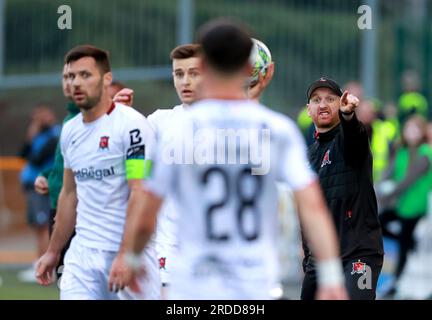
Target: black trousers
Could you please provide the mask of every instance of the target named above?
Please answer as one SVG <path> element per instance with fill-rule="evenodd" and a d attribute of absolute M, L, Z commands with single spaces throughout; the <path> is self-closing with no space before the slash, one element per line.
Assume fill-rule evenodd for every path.
<path fill-rule="evenodd" d="M 62 268 L 61 268 L 64 264 L 64 257 L 69 247 L 73 237 L 75 236 L 75 232 L 74 232 L 63 249 L 61 253 L 60 259 L 58 264 L 56 268 L 56 273 L 58 278 L 61 277 L 62 272 Z M 56 215 L 56 209 L 51 209 L 50 211 L 49 224 L 49 237 L 51 238 L 54 226 L 54 219 Z"/>
<path fill-rule="evenodd" d="M 399 251 L 398 260 L 395 273 L 395 278 L 398 279 L 402 273 L 406 264 L 407 258 L 409 251 L 415 248 L 415 242 L 413 236 L 414 230 L 421 217 L 421 216 L 409 219 L 402 218 L 398 216 L 395 210 L 386 210 L 379 216 L 382 229 L 382 234 L 387 237 L 393 239 L 397 241 L 399 245 Z M 388 227 L 389 223 L 393 221 L 398 221 L 401 226 L 401 231 L 397 234 L 390 231 Z"/>
<path fill-rule="evenodd" d="M 372 255 L 343 261 L 343 270 L 345 278 L 345 283 L 349 296 L 351 300 L 374 300 L 376 297 L 376 291 L 378 279 L 383 265 L 383 255 Z M 302 286 L 301 297 L 302 300 L 314 300 L 316 295 L 317 287 L 317 279 L 315 269 L 311 264 L 304 264 L 304 268 L 305 274 Z"/>

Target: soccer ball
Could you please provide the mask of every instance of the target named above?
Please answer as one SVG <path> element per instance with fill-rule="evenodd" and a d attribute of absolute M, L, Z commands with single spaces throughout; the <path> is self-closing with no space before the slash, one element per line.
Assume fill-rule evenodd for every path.
<path fill-rule="evenodd" d="M 249 60 L 252 67 L 252 73 L 250 79 L 249 78 L 250 87 L 253 87 L 258 82 L 259 76 L 260 71 L 264 78 L 265 77 L 267 70 L 270 65 L 272 61 L 271 54 L 269 50 L 265 44 L 260 41 L 256 39 L 252 38 L 253 44 L 251 54 Z"/>

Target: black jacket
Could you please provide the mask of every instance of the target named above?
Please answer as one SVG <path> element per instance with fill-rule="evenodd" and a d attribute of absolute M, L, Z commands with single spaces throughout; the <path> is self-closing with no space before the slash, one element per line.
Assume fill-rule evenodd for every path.
<path fill-rule="evenodd" d="M 383 243 L 381 229 L 378 218 L 376 195 L 373 187 L 372 172 L 372 157 L 367 133 L 363 124 L 357 120 L 355 114 L 350 121 L 346 121 L 340 113 L 341 123 L 330 131 L 316 135 L 316 142 L 309 147 L 308 154 L 312 168 L 318 174 L 320 183 L 329 209 L 332 214 L 340 244 L 340 251 L 342 260 L 346 260 L 371 255 L 383 255 Z M 305 241 L 302 242 L 305 253 L 305 264 L 313 265 L 313 259 Z"/>

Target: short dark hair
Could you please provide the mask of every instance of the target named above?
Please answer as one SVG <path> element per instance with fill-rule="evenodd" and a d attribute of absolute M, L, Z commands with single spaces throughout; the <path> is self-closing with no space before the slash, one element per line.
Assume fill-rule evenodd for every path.
<path fill-rule="evenodd" d="M 70 50 L 65 56 L 64 60 L 67 65 L 71 62 L 76 61 L 84 57 L 91 57 L 95 59 L 97 65 L 103 74 L 111 71 L 109 59 L 109 53 L 102 49 L 96 47 L 92 45 L 79 45 Z"/>
<path fill-rule="evenodd" d="M 170 57 L 172 60 L 177 59 L 186 59 L 194 57 L 198 57 L 202 54 L 201 50 L 201 45 L 197 44 L 183 44 L 185 45 L 180 45 L 173 49 L 170 54 Z"/>
<path fill-rule="evenodd" d="M 225 73 L 230 73 L 238 71 L 248 63 L 253 43 L 252 44 L 251 35 L 246 26 L 228 18 L 221 18 L 209 22 L 200 28 L 198 35 L 198 43 L 201 44 L 204 56 L 208 64 L 217 71 Z"/>
<path fill-rule="evenodd" d="M 124 83 L 123 83 L 119 81 L 112 81 L 111 84 L 111 86 L 117 87 L 120 90 L 124 89 L 125 87 Z"/>

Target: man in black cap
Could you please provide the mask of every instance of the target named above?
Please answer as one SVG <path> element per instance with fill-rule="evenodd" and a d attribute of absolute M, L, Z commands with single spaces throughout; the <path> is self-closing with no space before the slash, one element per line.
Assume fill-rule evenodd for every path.
<path fill-rule="evenodd" d="M 377 203 L 372 180 L 372 157 L 367 133 L 363 124 L 359 122 L 355 114 L 355 109 L 359 103 L 359 99 L 347 92 L 343 92 L 335 81 L 327 78 L 320 78 L 312 83 L 307 91 L 308 113 L 315 125 L 315 142 L 310 147 L 308 151 L 309 160 L 313 169 L 317 174 L 336 227 L 340 245 L 340 251 L 344 270 L 346 286 L 351 299 L 375 299 L 378 277 L 381 271 L 383 260 L 383 247 L 382 236 L 377 211 Z M 316 291 L 316 276 L 315 259 L 316 253 L 310 251 L 307 242 L 303 241 L 305 256 L 303 263 L 305 275 L 302 288 L 302 299 L 313 299 Z"/>

